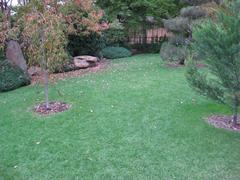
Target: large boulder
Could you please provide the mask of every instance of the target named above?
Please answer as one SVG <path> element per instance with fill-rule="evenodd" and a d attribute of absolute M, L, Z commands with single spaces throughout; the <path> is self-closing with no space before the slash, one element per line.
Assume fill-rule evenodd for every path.
<path fill-rule="evenodd" d="M 27 67 L 26 60 L 25 60 L 20 46 L 18 42 L 13 40 L 12 40 L 7 43 L 6 54 L 6 58 L 11 62 L 18 66 L 19 68 L 25 72 L 27 72 Z"/>
<path fill-rule="evenodd" d="M 74 64 L 76 67 L 83 68 L 93 67 L 97 65 L 97 63 L 99 60 L 97 57 L 84 55 L 85 56 L 80 56 L 74 57 Z"/>

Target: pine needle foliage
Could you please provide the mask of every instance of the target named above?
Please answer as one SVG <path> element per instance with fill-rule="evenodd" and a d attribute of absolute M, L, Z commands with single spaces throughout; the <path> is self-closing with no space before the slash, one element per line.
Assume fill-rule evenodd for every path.
<path fill-rule="evenodd" d="M 193 45 L 193 51 L 198 52 L 205 61 L 207 65 L 208 69 L 207 73 L 198 69 L 194 64 L 195 62 L 191 60 L 186 76 L 189 83 L 193 88 L 202 94 L 220 102 L 231 106 L 233 113 L 233 126 L 236 126 L 238 122 L 237 123 L 238 108 L 240 104 L 240 32 L 240 1 L 239 0 L 235 1 L 229 2 L 221 8 L 217 14 L 216 18 L 208 21 L 196 28 L 193 33 L 193 37 L 195 41 Z"/>

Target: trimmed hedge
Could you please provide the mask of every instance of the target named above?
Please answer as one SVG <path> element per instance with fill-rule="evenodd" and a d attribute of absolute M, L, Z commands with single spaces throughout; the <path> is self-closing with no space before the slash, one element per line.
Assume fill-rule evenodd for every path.
<path fill-rule="evenodd" d="M 114 59 L 128 57 L 132 55 L 132 54 L 128 49 L 121 47 L 108 47 L 104 48 L 101 52 L 101 53 L 104 58 L 110 59 Z"/>
<path fill-rule="evenodd" d="M 22 86 L 28 85 L 30 84 L 30 80 L 29 76 L 24 73 L 19 67 L 15 66 L 12 64 L 7 60 L 0 60 L 0 92 L 8 91 L 13 90 Z"/>

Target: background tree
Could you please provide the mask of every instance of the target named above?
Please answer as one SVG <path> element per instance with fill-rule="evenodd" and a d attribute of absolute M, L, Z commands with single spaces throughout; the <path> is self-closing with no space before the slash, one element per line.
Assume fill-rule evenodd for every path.
<path fill-rule="evenodd" d="M 164 27 L 169 30 L 172 34 L 168 37 L 168 42 L 166 42 L 162 45 L 160 53 L 161 57 L 163 60 L 176 62 L 183 65 L 188 54 L 189 48 L 188 50 L 189 45 L 192 41 L 192 31 L 193 27 L 205 20 L 205 18 L 213 15 L 218 5 L 215 1 L 211 0 L 201 0 L 193 1 L 183 0 L 188 6 L 185 7 L 181 9 L 180 14 L 179 16 L 165 20 L 164 21 Z"/>
<path fill-rule="evenodd" d="M 217 101 L 223 103 L 231 105 L 233 113 L 233 126 L 236 126 L 238 122 L 237 123 L 238 108 L 240 104 L 240 55 L 239 51 L 240 47 L 240 1 L 238 0 L 230 3 L 219 11 L 215 20 L 210 20 L 199 27 L 193 32 L 193 37 L 195 41 L 193 45 L 193 50 L 200 54 L 206 62 L 208 69 L 208 73 L 203 73 L 206 71 L 200 71 L 193 65 L 190 66 L 187 72 L 187 79 L 189 83 L 196 91 Z"/>
<path fill-rule="evenodd" d="M 177 15 L 181 6 L 181 4 L 179 0 L 127 0 L 117 0 L 113 1 L 109 0 L 101 1 L 100 0 L 96 2 L 100 7 L 104 9 L 110 21 L 115 21 L 113 20 L 117 19 L 123 24 L 126 29 L 130 28 L 131 29 L 137 28 L 141 27 L 142 31 L 142 34 L 146 37 L 147 37 L 147 25 L 148 23 L 153 21 L 157 23 L 161 23 L 162 19 L 163 18 L 168 18 L 173 17 Z M 146 38 L 142 40 L 146 41 Z M 146 42 L 143 42 L 144 45 Z"/>

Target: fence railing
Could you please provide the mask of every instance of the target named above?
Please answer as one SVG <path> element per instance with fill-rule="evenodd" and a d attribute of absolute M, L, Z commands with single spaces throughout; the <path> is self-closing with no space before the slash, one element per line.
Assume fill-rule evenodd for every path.
<path fill-rule="evenodd" d="M 161 40 L 169 35 L 169 33 L 166 29 L 162 28 L 151 28 L 146 31 L 146 34 L 143 34 L 141 29 L 135 30 L 130 30 L 129 32 L 128 43 L 131 44 L 155 44 L 160 42 Z"/>

